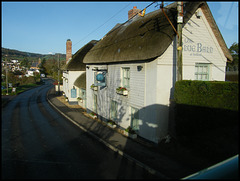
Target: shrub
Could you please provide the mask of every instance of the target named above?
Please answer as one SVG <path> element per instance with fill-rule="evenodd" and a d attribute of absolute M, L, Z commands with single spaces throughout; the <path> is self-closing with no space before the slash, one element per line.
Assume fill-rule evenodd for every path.
<path fill-rule="evenodd" d="M 176 133 L 179 139 L 183 140 L 190 140 L 195 142 L 196 144 L 199 143 L 196 138 L 201 138 L 201 135 L 211 135 L 210 133 L 216 132 L 217 130 L 223 130 L 226 128 L 230 129 L 234 128 L 238 126 L 238 83 L 234 82 L 226 82 L 214 81 L 210 82 L 204 81 L 196 81 L 184 80 L 176 82 L 175 87 L 174 98 L 176 103 L 174 115 L 175 119 L 175 127 Z M 224 137 L 223 133 L 220 131 L 214 135 L 219 138 Z M 230 136 L 226 139 L 235 139 L 234 135 L 235 133 L 233 130 L 232 133 L 228 133 Z"/>
<path fill-rule="evenodd" d="M 234 111 L 238 110 L 238 84 L 237 82 L 233 82 L 211 81 L 198 81 L 184 80 L 182 81 L 177 81 L 175 85 L 174 99 L 177 104 L 182 104 L 207 107 L 214 108 L 216 108 L 234 110 Z"/>

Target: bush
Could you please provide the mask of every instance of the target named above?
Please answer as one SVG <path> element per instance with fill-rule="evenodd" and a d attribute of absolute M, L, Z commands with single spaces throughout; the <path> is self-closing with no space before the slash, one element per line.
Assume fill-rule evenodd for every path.
<path fill-rule="evenodd" d="M 196 145 L 204 143 L 203 136 L 208 138 L 209 145 L 212 142 L 217 142 L 217 139 L 221 139 L 230 141 L 236 140 L 236 132 L 235 128 L 238 127 L 238 83 L 234 82 L 220 82 L 194 81 L 185 80 L 176 82 L 174 96 L 176 104 L 175 109 L 175 128 L 178 139 L 184 142 L 190 142 Z M 226 129 L 229 131 L 225 134 L 219 130 L 224 130 Z"/>
<path fill-rule="evenodd" d="M 175 85 L 174 99 L 177 104 L 182 104 L 207 107 L 214 108 L 216 108 L 234 110 L 234 111 L 238 110 L 238 84 L 237 82 L 233 82 L 211 81 L 198 81 L 184 80 L 182 81 L 177 81 Z"/>

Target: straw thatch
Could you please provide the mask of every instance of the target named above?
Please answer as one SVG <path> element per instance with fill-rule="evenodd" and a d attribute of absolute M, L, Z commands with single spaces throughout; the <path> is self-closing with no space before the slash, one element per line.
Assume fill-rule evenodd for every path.
<path fill-rule="evenodd" d="M 176 34 L 175 32 L 164 15 L 161 9 L 160 9 L 147 14 L 143 17 L 137 16 L 123 24 L 117 24 L 112 30 L 107 33 L 105 37 L 100 41 L 88 52 L 84 58 L 83 63 L 106 63 L 138 61 L 147 60 L 151 60 L 157 57 L 162 55 L 172 42 Z M 203 2 L 188 2 L 184 3 L 184 20 L 183 24 L 184 26 L 199 7 L 200 7 L 207 12 L 209 16 L 208 21 L 213 29 L 216 36 L 223 51 L 228 59 L 231 60 L 232 58 L 221 35 L 213 18 L 206 2 L 202 1 Z M 165 7 L 164 10 L 176 29 L 177 23 L 176 21 L 177 17 L 177 3 L 175 2 Z"/>
<path fill-rule="evenodd" d="M 76 71 L 85 71 L 86 67 L 87 66 L 83 63 L 83 59 L 87 53 L 98 41 L 97 40 L 93 40 L 91 41 L 85 45 L 74 54 L 71 60 L 67 63 L 63 69 L 65 70 Z"/>
<path fill-rule="evenodd" d="M 85 72 L 79 76 L 75 81 L 74 84 L 76 87 L 86 89 L 86 72 Z"/>

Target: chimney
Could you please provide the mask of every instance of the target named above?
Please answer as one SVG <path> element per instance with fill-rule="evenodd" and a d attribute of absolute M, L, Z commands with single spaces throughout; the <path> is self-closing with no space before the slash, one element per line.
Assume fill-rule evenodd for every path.
<path fill-rule="evenodd" d="M 68 62 L 72 57 L 72 42 L 69 38 L 66 43 L 66 65 Z"/>
<path fill-rule="evenodd" d="M 128 13 L 128 20 L 132 18 L 134 15 L 138 14 L 141 10 L 136 8 L 138 7 L 136 6 L 134 6 L 133 9 L 129 10 Z"/>

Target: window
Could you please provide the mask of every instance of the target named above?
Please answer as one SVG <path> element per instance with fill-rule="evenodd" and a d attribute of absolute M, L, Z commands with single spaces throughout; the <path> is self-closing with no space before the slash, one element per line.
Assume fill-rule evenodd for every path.
<path fill-rule="evenodd" d="M 210 64 L 200 63 L 196 63 L 195 66 L 195 80 L 199 80 L 208 81 L 209 79 L 209 72 Z"/>
<path fill-rule="evenodd" d="M 122 86 L 128 88 L 130 87 L 130 68 L 122 68 Z"/>
<path fill-rule="evenodd" d="M 139 110 L 133 107 L 131 107 L 131 125 L 132 129 L 136 132 L 138 132 L 139 128 Z"/>
<path fill-rule="evenodd" d="M 93 112 L 96 113 L 97 113 L 97 95 L 94 94 L 93 97 L 94 95 L 93 99 L 94 103 L 93 101 Z"/>
<path fill-rule="evenodd" d="M 86 100 L 86 90 L 82 88 L 79 88 L 79 97 L 83 99 L 84 100 Z"/>
<path fill-rule="evenodd" d="M 111 105 L 110 110 L 110 119 L 115 120 L 117 119 L 117 105 L 118 105 L 116 101 L 111 100 L 111 104 L 110 107 Z"/>

